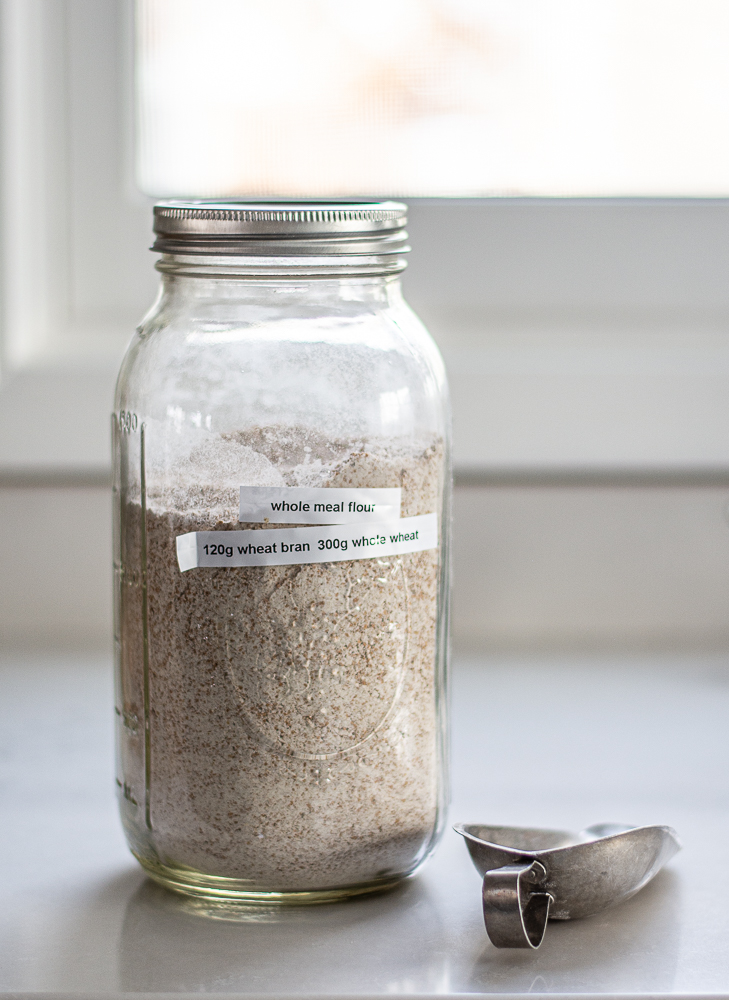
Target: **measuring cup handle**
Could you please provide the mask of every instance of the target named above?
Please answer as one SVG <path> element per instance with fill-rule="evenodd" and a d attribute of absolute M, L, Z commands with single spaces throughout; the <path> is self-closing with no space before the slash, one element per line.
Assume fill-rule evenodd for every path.
<path fill-rule="evenodd" d="M 551 903 L 555 900 L 547 891 L 538 891 L 546 879 L 546 870 L 542 864 L 535 860 L 521 864 L 509 864 L 485 873 L 482 892 L 484 917 L 487 933 L 492 943 L 498 948 L 538 948 L 544 937 Z"/>

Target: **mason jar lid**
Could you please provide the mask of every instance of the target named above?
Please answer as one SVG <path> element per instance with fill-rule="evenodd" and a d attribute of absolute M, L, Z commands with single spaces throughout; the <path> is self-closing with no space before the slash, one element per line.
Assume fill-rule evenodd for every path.
<path fill-rule="evenodd" d="M 165 201 L 154 206 L 154 229 L 156 239 L 152 249 L 165 254 L 210 254 L 230 256 L 263 256 L 271 258 L 300 257 L 383 256 L 402 254 L 407 251 L 407 207 L 402 203 L 390 201 L 375 203 L 318 203 L 314 202 L 248 203 L 229 201 Z"/>

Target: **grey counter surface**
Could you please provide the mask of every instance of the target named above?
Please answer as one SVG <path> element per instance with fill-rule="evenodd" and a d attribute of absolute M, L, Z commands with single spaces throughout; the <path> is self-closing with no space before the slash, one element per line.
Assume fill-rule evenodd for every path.
<path fill-rule="evenodd" d="M 0 920 L 0 994 L 39 993 L 56 996 L 226 993 L 242 995 L 442 995 L 471 994 L 729 995 L 729 657 L 573 659 L 496 658 L 457 662 L 453 682 L 453 820 L 580 829 L 593 822 L 666 823 L 677 828 L 685 848 L 653 882 L 629 902 L 588 920 L 550 924 L 544 945 L 537 953 L 498 951 L 486 939 L 480 909 L 480 880 L 460 839 L 448 829 L 437 852 L 418 875 L 390 894 L 323 906 L 209 915 L 148 882 L 126 850 L 113 799 L 112 689 L 109 665 L 102 658 L 4 657 L 0 662 L 0 835 L 3 845 Z"/>

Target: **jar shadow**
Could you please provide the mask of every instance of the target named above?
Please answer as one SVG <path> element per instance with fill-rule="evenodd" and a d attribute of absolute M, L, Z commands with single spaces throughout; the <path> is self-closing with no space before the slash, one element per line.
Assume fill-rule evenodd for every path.
<path fill-rule="evenodd" d="M 443 928 L 433 899 L 424 881 L 416 877 L 385 893 L 316 906 L 218 906 L 171 893 L 147 880 L 128 900 L 119 943 L 119 981 L 122 992 L 195 992 L 215 989 L 237 992 L 351 992 L 355 983 L 358 991 L 392 991 L 404 988 L 417 992 L 436 992 L 444 977 Z M 403 940 L 408 942 L 407 955 L 403 956 Z"/>

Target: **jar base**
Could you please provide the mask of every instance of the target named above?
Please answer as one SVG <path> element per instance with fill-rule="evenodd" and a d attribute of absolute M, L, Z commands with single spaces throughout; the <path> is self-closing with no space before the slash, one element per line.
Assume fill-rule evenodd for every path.
<path fill-rule="evenodd" d="M 133 852 L 146 874 L 156 883 L 177 893 L 215 904 L 253 906 L 286 906 L 313 905 L 339 901 L 362 895 L 387 891 L 402 883 L 409 875 L 393 876 L 353 885 L 321 890 L 266 891 L 247 887 L 246 880 L 208 875 L 191 868 L 166 865 L 159 861 L 143 857 Z"/>

